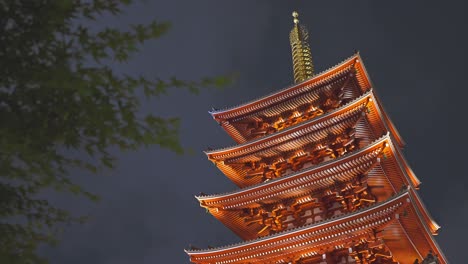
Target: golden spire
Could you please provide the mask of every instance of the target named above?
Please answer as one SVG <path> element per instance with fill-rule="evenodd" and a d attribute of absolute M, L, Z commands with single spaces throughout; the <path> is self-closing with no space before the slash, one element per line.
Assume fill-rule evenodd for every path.
<path fill-rule="evenodd" d="M 309 45 L 307 42 L 309 37 L 307 29 L 303 25 L 299 25 L 298 13 L 295 11 L 291 14 L 294 18 L 294 26 L 290 33 L 290 42 L 292 51 L 292 55 L 294 75 L 294 79 L 295 83 L 301 82 L 310 78 L 314 75 L 314 67 L 312 61 L 312 57 Z"/>

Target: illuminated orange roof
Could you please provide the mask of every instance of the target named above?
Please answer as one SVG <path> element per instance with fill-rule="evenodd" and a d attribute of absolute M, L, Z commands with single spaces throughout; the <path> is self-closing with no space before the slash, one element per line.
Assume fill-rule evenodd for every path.
<path fill-rule="evenodd" d="M 217 150 L 206 151 L 208 158 L 214 162 L 221 171 L 239 187 L 244 187 L 260 183 L 262 179 L 256 178 L 246 179 L 246 170 L 244 166 L 245 162 L 259 161 L 263 157 L 268 157 L 280 155 L 285 152 L 297 150 L 306 144 L 313 142 L 319 142 L 323 139 L 331 132 L 338 134 L 350 127 L 355 126 L 358 121 L 367 109 L 366 117 L 371 126 L 371 130 L 361 129 L 364 134 L 371 139 L 376 139 L 391 130 L 385 120 L 384 112 L 380 109 L 376 98 L 371 90 L 362 96 L 347 104 L 327 114 L 267 136 L 238 145 Z"/>
<path fill-rule="evenodd" d="M 293 85 L 284 89 L 263 97 L 256 99 L 244 104 L 229 108 L 220 110 L 215 110 L 210 112 L 215 120 L 226 120 L 236 118 L 263 109 L 274 106 L 281 102 L 289 99 L 305 92 L 308 92 L 338 76 L 344 73 L 349 73 L 351 68 L 356 67 L 355 64 L 359 64 L 359 60 L 360 56 L 357 54 L 339 64 L 301 83 Z M 360 77 L 360 86 L 363 91 L 367 91 L 371 88 L 370 83 Z"/>
<path fill-rule="evenodd" d="M 264 263 L 268 261 L 276 261 L 289 254 L 294 253 L 295 255 L 318 254 L 327 248 L 348 247 L 357 241 L 371 237 L 375 230 L 382 230 L 380 237 L 389 248 L 394 256 L 402 263 L 411 263 L 417 258 L 421 259 L 429 250 L 433 250 L 439 257 L 442 264 L 448 263 L 443 254 L 434 240 L 423 216 L 426 212 L 421 212 L 418 206 L 414 190 L 409 189 L 385 201 L 355 212 L 336 217 L 317 223 L 290 230 L 277 234 L 224 247 L 201 250 L 186 250 L 190 257 L 192 262 L 199 263 Z"/>
<path fill-rule="evenodd" d="M 255 119 L 261 116 L 270 116 L 279 114 L 287 109 L 293 109 L 305 103 L 310 103 L 316 101 L 321 95 L 321 89 L 334 83 L 339 82 L 351 74 L 355 77 L 355 82 L 359 89 L 361 94 L 369 91 L 372 87 L 370 80 L 360 55 L 356 54 L 348 59 L 332 68 L 321 73 L 301 83 L 291 86 L 267 96 L 252 101 L 238 106 L 223 110 L 217 110 L 210 112 L 215 120 L 217 120 L 226 131 L 240 144 L 252 139 L 247 135 L 245 131 L 235 124 L 245 118 Z M 388 125 L 390 130 L 396 139 L 399 145 L 403 146 L 404 143 L 388 117 L 385 113 L 382 113 L 383 117 Z M 382 108 L 381 103 L 378 102 L 380 110 Z"/>
<path fill-rule="evenodd" d="M 416 188 L 421 184 L 411 170 L 407 170 L 408 165 L 392 142 L 390 135 L 387 135 L 364 148 L 341 157 L 287 176 L 225 194 L 197 196 L 197 197 L 203 207 L 209 208 L 210 213 L 222 222 L 234 232 L 244 239 L 254 239 L 261 227 L 253 225 L 247 226 L 239 215 L 239 209 L 270 204 L 293 197 L 299 197 L 329 186 L 336 181 L 346 182 L 361 174 L 368 172 L 369 176 L 368 182 L 369 186 L 380 186 L 375 193 L 379 201 L 385 200 L 404 186 L 410 185 Z"/>

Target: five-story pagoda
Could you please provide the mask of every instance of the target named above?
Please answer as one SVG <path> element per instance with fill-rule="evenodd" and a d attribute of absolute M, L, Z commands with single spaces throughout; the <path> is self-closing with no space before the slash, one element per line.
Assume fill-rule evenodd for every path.
<path fill-rule="evenodd" d="M 320 74 L 315 74 L 306 28 L 299 24 L 298 14 L 294 12 L 294 26 L 290 34 L 295 84 L 278 92 L 230 109 L 212 111 L 211 115 L 239 145 L 206 152 L 208 158 L 231 180 L 241 188 L 232 192 L 212 195 L 201 195 L 196 197 L 202 206 L 245 241 L 237 244 L 217 248 L 185 250 L 193 263 L 281 263 L 342 264 L 346 263 L 381 264 L 448 263 L 433 237 L 439 228 L 429 215 L 417 193 L 420 183 L 406 162 L 400 150 L 404 143 L 394 126 L 386 114 L 370 80 L 359 53 Z"/>

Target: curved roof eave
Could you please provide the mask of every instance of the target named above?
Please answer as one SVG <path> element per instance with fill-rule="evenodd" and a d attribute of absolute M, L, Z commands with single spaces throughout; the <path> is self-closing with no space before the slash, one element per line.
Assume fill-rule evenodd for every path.
<path fill-rule="evenodd" d="M 372 96 L 372 89 L 352 101 L 342 106 L 337 109 L 325 114 L 321 116 L 287 128 L 267 136 L 256 139 L 240 144 L 213 150 L 203 151 L 207 155 L 219 154 L 221 152 L 227 152 L 231 151 L 259 143 L 260 142 L 265 142 L 271 139 L 288 133 L 293 130 L 312 124 L 320 123 L 322 121 L 327 120 L 330 116 L 334 116 L 360 103 L 368 98 Z"/>
<path fill-rule="evenodd" d="M 198 196 L 194 196 L 200 201 L 207 199 L 216 199 L 228 197 L 234 195 L 239 195 L 249 191 L 252 191 L 266 186 L 275 184 L 283 182 L 296 177 L 302 174 L 306 173 L 310 173 L 315 171 L 319 171 L 325 167 L 333 166 L 333 164 L 342 162 L 344 160 L 352 159 L 352 158 L 361 154 L 361 153 L 373 148 L 386 141 L 391 140 L 389 134 L 386 134 L 364 148 L 357 151 L 329 161 L 323 163 L 316 166 L 310 167 L 284 177 L 277 178 L 270 181 L 261 183 L 231 192 L 219 194 L 208 195 Z"/>
<path fill-rule="evenodd" d="M 314 229 L 327 224 L 346 219 L 351 218 L 357 215 L 378 209 L 397 200 L 410 195 L 409 188 L 404 190 L 387 200 L 353 212 L 345 214 L 316 223 L 311 224 L 292 229 L 286 230 L 279 233 L 241 242 L 235 244 L 214 248 L 209 249 L 191 250 L 186 250 L 187 254 L 191 255 L 202 254 L 206 254 L 218 252 L 235 249 L 244 246 L 252 245 L 261 242 L 292 235 L 308 229 Z"/>
<path fill-rule="evenodd" d="M 442 263 L 448 263 L 447 259 L 432 236 L 430 227 L 426 225 L 425 210 L 421 210 L 420 203 L 421 202 L 414 188 L 409 186 L 400 192 L 387 200 L 351 213 L 345 214 L 340 216 L 316 223 L 284 231 L 280 233 L 238 243 L 225 246 L 207 249 L 185 250 L 186 253 L 191 257 L 199 255 L 206 255 L 227 253 L 244 248 L 245 247 L 260 246 L 264 243 L 269 243 L 278 239 L 284 239 L 295 235 L 302 236 L 306 232 L 313 232 L 313 230 L 327 226 L 334 223 L 338 223 L 367 213 L 371 213 L 392 204 L 394 202 L 405 199 L 408 204 L 415 209 L 418 221 L 425 234 L 424 235 L 431 246 L 441 258 Z"/>
<path fill-rule="evenodd" d="M 335 71 L 341 67 L 349 66 L 351 64 L 358 58 L 359 54 L 355 54 L 350 57 L 330 68 L 321 72 L 321 73 L 315 75 L 311 78 L 303 82 L 292 85 L 278 91 L 276 91 L 270 94 L 239 105 L 219 110 L 208 111 L 216 120 L 217 116 L 231 112 L 234 112 L 253 105 L 265 103 L 272 98 L 280 96 L 292 90 L 297 89 L 311 83 L 316 82 L 322 79 L 327 77 Z"/>
<path fill-rule="evenodd" d="M 417 176 L 415 174 L 404 157 L 400 149 L 396 147 L 392 145 L 391 144 L 392 150 L 396 155 L 397 161 L 400 168 L 408 178 L 409 182 L 411 182 L 413 186 L 415 189 L 419 189 L 421 182 Z M 394 138 L 393 134 L 390 134 L 392 138 L 393 140 Z"/>
<path fill-rule="evenodd" d="M 372 81 L 364 64 L 361 56 L 359 52 L 357 55 L 358 60 L 362 63 L 359 64 L 362 68 L 366 78 L 370 85 L 373 89 L 376 101 L 376 102 L 381 110 L 385 122 L 388 127 L 389 131 L 391 131 L 398 143 L 400 147 L 402 147 L 406 144 L 386 112 L 378 96 L 378 94 L 376 87 Z"/>
<path fill-rule="evenodd" d="M 437 242 L 432 235 L 437 235 L 437 231 L 440 227 L 432 218 L 429 214 L 428 211 L 422 201 L 418 194 L 414 189 L 410 189 L 410 199 L 414 202 L 417 215 L 422 224 L 423 222 L 423 227 L 426 231 L 426 237 L 432 244 L 435 248 L 437 252 L 436 253 L 443 259 L 444 263 L 448 263 L 447 259 Z"/>

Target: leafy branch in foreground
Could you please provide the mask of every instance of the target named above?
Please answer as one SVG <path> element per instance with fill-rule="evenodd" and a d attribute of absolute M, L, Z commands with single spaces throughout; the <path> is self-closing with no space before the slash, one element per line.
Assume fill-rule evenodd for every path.
<path fill-rule="evenodd" d="M 97 20 L 103 15 L 119 16 L 131 1 L 107 0 L 82 1 L 76 0 L 1 1 L 0 9 L 0 101 L 0 263 L 47 263 L 35 253 L 41 243 L 55 244 L 57 233 L 64 224 L 83 221 L 85 219 L 72 217 L 66 210 L 55 207 L 46 200 L 37 199 L 38 195 L 42 190 L 52 188 L 77 194 L 96 200 L 97 196 L 87 192 L 69 178 L 70 168 L 79 168 L 95 173 L 102 167 L 113 168 L 115 159 L 109 151 L 110 147 L 117 146 L 122 150 L 134 150 L 142 146 L 156 145 L 180 153 L 184 153 L 179 141 L 179 118 L 154 115 L 139 116 L 140 100 L 136 93 L 142 90 L 147 98 L 165 96 L 171 88 L 182 88 L 194 93 L 205 87 L 221 87 L 230 82 L 228 78 L 220 77 L 203 79 L 199 81 L 183 81 L 176 78 L 151 80 L 141 76 L 133 76 L 115 72 L 111 65 L 128 61 L 144 41 L 161 37 L 170 29 L 170 23 L 154 21 L 148 24 L 130 25 L 128 30 L 105 27 L 96 31 Z"/>

